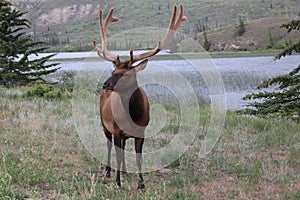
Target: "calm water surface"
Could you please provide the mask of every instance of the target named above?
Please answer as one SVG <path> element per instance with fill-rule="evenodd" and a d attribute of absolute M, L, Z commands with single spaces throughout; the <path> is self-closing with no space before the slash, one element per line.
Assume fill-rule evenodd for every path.
<path fill-rule="evenodd" d="M 213 74 L 220 75 L 222 82 L 226 99 L 226 109 L 237 109 L 242 107 L 246 103 L 240 99 L 247 94 L 255 91 L 254 88 L 265 79 L 281 74 L 286 74 L 300 64 L 300 56 L 298 55 L 284 57 L 284 58 L 274 61 L 274 57 L 270 56 L 254 57 L 223 58 L 205 59 L 193 59 L 192 61 L 183 59 L 177 60 L 151 60 L 148 65 L 143 75 L 149 77 L 159 75 L 163 77 L 169 78 L 170 75 L 169 71 L 173 69 L 187 79 L 192 86 L 195 92 L 205 96 L 209 98 L 211 83 L 207 83 L 206 70 L 213 70 Z M 82 53 L 60 53 L 55 56 L 56 59 L 61 59 L 60 64 L 61 70 L 72 70 L 79 71 L 94 67 L 97 68 L 105 67 L 99 75 L 100 76 L 108 77 L 112 67 L 109 62 L 104 62 L 96 58 L 90 59 L 90 57 L 96 57 L 95 52 L 84 52 Z M 176 84 L 176 78 L 169 80 L 175 84 Z M 151 93 L 151 89 L 146 90 L 146 92 Z M 195 63 L 199 63 L 195 68 Z M 184 88 L 182 88 L 183 94 L 184 96 Z M 213 79 L 209 79 L 210 81 L 214 81 Z M 104 74 L 108 71 L 107 75 Z M 159 88 L 155 88 L 156 91 Z"/>

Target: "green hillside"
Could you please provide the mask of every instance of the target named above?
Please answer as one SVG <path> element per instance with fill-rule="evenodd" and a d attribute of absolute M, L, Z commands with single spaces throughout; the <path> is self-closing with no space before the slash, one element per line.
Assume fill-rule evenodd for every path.
<path fill-rule="evenodd" d="M 291 18 L 277 17 L 272 17 L 270 18 L 263 18 L 251 21 L 251 22 L 245 25 L 246 31 L 242 36 L 237 37 L 235 34 L 237 30 L 236 26 L 227 27 L 227 28 L 212 32 L 208 34 L 208 40 L 212 43 L 211 50 L 256 50 L 263 49 L 276 48 L 274 49 L 282 48 L 288 43 L 298 41 L 300 38 L 300 34 L 296 32 L 287 33 L 286 29 L 280 28 L 283 23 L 287 23 Z M 200 43 L 203 43 L 204 39 L 203 36 L 200 36 Z"/>
<path fill-rule="evenodd" d="M 261 27 L 263 34 L 267 35 L 273 31 L 272 27 L 277 26 L 277 22 L 283 21 L 278 18 L 285 18 L 284 21 L 296 16 L 300 9 L 300 0 L 288 0 L 284 1 L 278 0 L 218 0 L 200 1 L 184 0 L 180 1 L 172 0 L 165 1 L 161 0 L 144 1 L 140 0 L 130 0 L 126 1 L 114 0 L 79 0 L 75 1 L 67 0 L 53 0 L 49 1 L 41 0 L 11 0 L 17 8 L 28 12 L 27 16 L 32 22 L 32 29 L 30 34 L 37 39 L 48 43 L 53 51 L 67 51 L 92 50 L 92 40 L 100 40 L 99 34 L 98 15 L 101 6 L 106 14 L 110 7 L 115 7 L 115 16 L 119 17 L 120 21 L 116 24 L 112 24 L 108 32 L 108 36 L 114 35 L 122 31 L 145 27 L 154 27 L 167 28 L 173 5 L 183 3 L 188 21 L 184 22 L 179 31 L 184 34 L 197 40 L 201 43 L 202 26 L 211 35 L 211 39 L 214 43 L 212 48 L 216 48 L 220 43 L 224 43 L 218 34 L 223 37 L 230 38 L 225 41 L 235 40 L 231 33 L 238 22 L 239 16 L 248 25 L 247 30 L 249 35 L 252 31 L 251 22 L 262 18 L 277 18 L 275 25 L 266 21 L 270 27 Z M 255 31 L 258 28 L 254 27 Z M 259 42 L 256 44 L 263 44 Z"/>

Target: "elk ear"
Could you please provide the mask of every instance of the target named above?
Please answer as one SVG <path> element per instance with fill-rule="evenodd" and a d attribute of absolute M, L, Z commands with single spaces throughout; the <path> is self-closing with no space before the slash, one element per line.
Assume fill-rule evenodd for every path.
<path fill-rule="evenodd" d="M 116 59 L 117 60 L 115 60 L 112 62 L 115 69 L 117 69 L 121 62 L 120 63 L 120 59 L 118 55 Z"/>
<path fill-rule="evenodd" d="M 146 66 L 148 62 L 148 59 L 145 60 L 140 63 L 135 67 L 135 71 L 138 72 L 144 69 L 145 69 Z"/>

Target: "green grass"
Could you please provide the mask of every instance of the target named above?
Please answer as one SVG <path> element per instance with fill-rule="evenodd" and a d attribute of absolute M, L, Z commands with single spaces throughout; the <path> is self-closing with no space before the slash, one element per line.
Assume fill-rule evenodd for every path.
<path fill-rule="evenodd" d="M 102 178 L 104 166 L 87 152 L 81 142 L 72 121 L 72 109 L 71 100 L 66 98 L 61 100 L 40 98 L 26 98 L 16 95 L 9 95 L 6 89 L 1 89 L 0 104 L 0 199 L 109 199 L 206 199 L 298 199 L 300 188 L 300 131 L 299 124 L 291 121 L 281 121 L 243 117 L 231 112 L 227 112 L 224 130 L 217 144 L 209 155 L 202 160 L 198 156 L 201 142 L 209 121 L 209 115 L 207 109 L 200 110 L 207 119 L 201 119 L 202 126 L 198 136 L 185 154 L 181 156 L 166 168 L 144 174 L 146 188 L 144 192 L 137 191 L 137 174 L 131 174 L 122 177 L 122 189 L 118 188 L 114 182 L 114 170 L 111 180 L 104 182 Z M 161 132 L 169 136 L 153 144 L 149 142 L 144 145 L 153 145 L 157 147 L 167 145 L 178 129 L 177 124 L 175 123 L 164 128 Z M 168 105 L 167 114 L 178 111 Z"/>

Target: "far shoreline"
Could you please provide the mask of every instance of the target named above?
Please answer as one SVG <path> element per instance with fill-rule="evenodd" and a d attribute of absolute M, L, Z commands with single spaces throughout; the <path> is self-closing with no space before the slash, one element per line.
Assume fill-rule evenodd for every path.
<path fill-rule="evenodd" d="M 278 50 L 273 50 L 251 51 L 230 51 L 208 52 L 190 52 L 186 53 L 184 52 L 174 53 L 170 53 L 166 51 L 163 53 L 157 55 L 154 57 L 148 59 L 152 60 L 157 60 L 180 59 L 185 58 L 192 59 L 196 59 L 219 58 L 225 58 L 252 57 L 271 56 L 275 57 L 276 54 L 280 52 L 279 48 Z M 92 52 L 57 52 L 55 56 L 49 60 L 50 62 L 69 61 L 84 61 L 85 59 L 94 60 L 101 60 L 95 51 L 90 51 Z M 121 57 L 126 57 L 129 52 L 123 51 L 116 51 L 116 54 L 121 55 Z M 45 55 L 50 54 L 54 54 L 52 53 L 42 53 Z M 68 55 L 66 56 L 59 56 L 61 55 Z M 298 55 L 300 54 L 296 54 L 294 55 Z"/>

